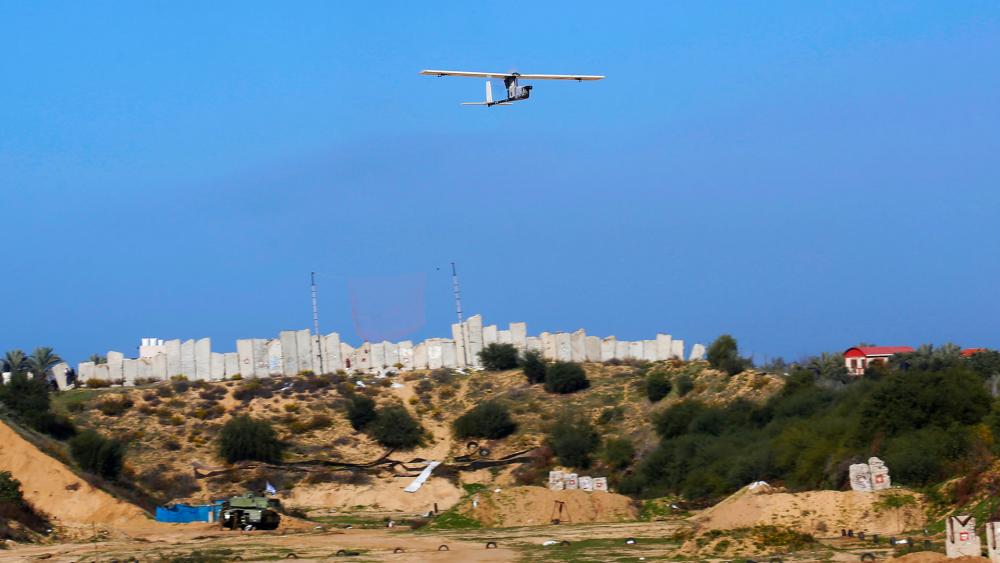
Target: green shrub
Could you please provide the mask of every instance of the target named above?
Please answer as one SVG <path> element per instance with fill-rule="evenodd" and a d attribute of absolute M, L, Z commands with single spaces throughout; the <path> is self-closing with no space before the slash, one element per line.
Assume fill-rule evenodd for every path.
<path fill-rule="evenodd" d="M 501 371 L 517 368 L 518 358 L 518 354 L 517 350 L 513 344 L 505 343 L 491 343 L 478 353 L 479 358 L 484 368 L 490 371 Z"/>
<path fill-rule="evenodd" d="M 583 369 L 579 364 L 571 362 L 554 362 L 547 367 L 544 387 L 546 391 L 564 394 L 569 393 L 588 388 L 590 384 Z"/>
<path fill-rule="evenodd" d="M 521 366 L 529 384 L 535 384 L 544 383 L 546 378 L 546 365 L 541 353 L 536 350 L 530 350 L 525 352 L 521 361 Z"/>
<path fill-rule="evenodd" d="M 509 435 L 515 431 L 517 426 L 512 419 L 506 406 L 495 401 L 487 401 L 476 406 L 455 420 L 453 424 L 453 429 L 456 437 L 462 439 L 471 437 L 493 439 L 498 439 Z"/>
<path fill-rule="evenodd" d="M 676 388 L 678 397 L 682 398 L 692 391 L 694 388 L 694 383 L 692 377 L 687 374 L 679 374 L 674 381 L 674 388 Z"/>
<path fill-rule="evenodd" d="M 251 460 L 267 462 L 277 462 L 281 460 L 284 446 L 278 439 L 274 430 L 269 422 L 244 415 L 233 417 L 221 428 L 219 445 L 221 456 L 230 463 L 245 460 Z"/>
<path fill-rule="evenodd" d="M 614 469 L 622 469 L 630 465 L 635 455 L 635 447 L 629 439 L 623 437 L 610 439 L 605 442 L 601 457 L 606 465 Z"/>
<path fill-rule="evenodd" d="M 710 344 L 707 351 L 707 359 L 710 365 L 714 368 L 725 372 L 730 375 L 734 375 L 741 372 L 750 367 L 750 361 L 740 357 L 738 353 L 738 346 L 735 338 L 727 334 L 723 334 Z"/>
<path fill-rule="evenodd" d="M 125 445 L 117 440 L 107 438 L 92 430 L 85 430 L 69 440 L 70 452 L 75 462 L 84 470 L 112 481 L 118 478 L 122 468 L 125 450 Z"/>
<path fill-rule="evenodd" d="M 546 440 L 547 445 L 553 450 L 561 465 L 585 469 L 589 467 L 591 463 L 590 455 L 600 446 L 600 437 L 588 421 L 574 411 L 562 413 L 549 430 Z"/>
<path fill-rule="evenodd" d="M 371 423 L 370 428 L 373 438 L 383 446 L 395 449 L 409 449 L 422 443 L 424 436 L 424 429 L 410 415 L 403 406 L 391 406 L 380 410 L 375 420 Z"/>
<path fill-rule="evenodd" d="M 348 419 L 352 427 L 356 430 L 361 431 L 376 419 L 375 402 L 371 398 L 361 395 L 355 395 L 349 401 L 346 409 Z"/>
<path fill-rule="evenodd" d="M 96 409 L 106 416 L 119 416 L 134 405 L 133 401 L 126 395 L 120 395 L 118 396 L 106 397 L 95 405 Z"/>
<path fill-rule="evenodd" d="M 106 388 L 111 386 L 112 382 L 110 381 L 97 378 L 91 378 L 86 380 L 85 384 L 87 388 L 95 389 L 98 388 Z"/>
<path fill-rule="evenodd" d="M 8 471 L 0 471 L 0 503 L 6 502 L 11 503 L 20 503 L 24 500 L 20 482 Z"/>
<path fill-rule="evenodd" d="M 658 371 L 654 371 L 647 376 L 645 384 L 646 393 L 647 397 L 651 402 L 655 403 L 663 399 L 670 393 L 672 386 L 670 381 L 665 373 Z"/>
<path fill-rule="evenodd" d="M 36 412 L 25 417 L 30 425 L 40 432 L 47 434 L 58 440 L 65 440 L 75 436 L 77 432 L 75 427 L 71 420 L 66 416 L 49 411 Z"/>

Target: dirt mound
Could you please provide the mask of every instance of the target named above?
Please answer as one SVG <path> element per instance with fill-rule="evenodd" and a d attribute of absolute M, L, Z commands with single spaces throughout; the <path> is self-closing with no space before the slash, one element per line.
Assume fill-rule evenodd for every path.
<path fill-rule="evenodd" d="M 476 520 L 488 527 L 547 525 L 557 518 L 566 523 L 618 522 L 637 519 L 638 511 L 633 501 L 627 497 L 612 493 L 596 493 L 577 490 L 552 491 L 546 488 L 530 486 L 508 487 L 496 492 L 487 489 L 464 501 L 458 512 Z M 564 503 L 561 514 L 557 502 Z"/>
<path fill-rule="evenodd" d="M 903 530 L 923 526 L 925 522 L 921 497 L 914 493 L 902 490 L 884 491 L 877 493 L 863 493 L 851 491 L 815 491 L 799 493 L 773 492 L 767 487 L 749 488 L 745 487 L 720 503 L 689 519 L 702 530 L 724 530 L 769 525 L 782 526 L 802 532 L 816 535 L 833 534 L 842 529 L 888 534 L 898 533 Z M 915 498 L 915 505 L 897 509 L 878 509 L 877 502 L 886 494 L 905 494 Z"/>
<path fill-rule="evenodd" d="M 33 506 L 51 516 L 54 521 L 67 525 L 96 524 L 111 526 L 120 529 L 131 529 L 155 525 L 141 508 L 117 499 L 105 492 L 92 486 L 83 480 L 58 461 L 47 455 L 20 436 L 4 423 L 0 422 L 0 470 L 10 471 L 14 477 L 21 482 L 25 498 Z"/>
<path fill-rule="evenodd" d="M 959 563 L 989 563 L 990 559 L 983 557 L 967 556 L 951 559 L 948 558 L 943 554 L 935 552 L 916 552 L 896 558 L 892 558 L 886 561 L 913 563 L 935 563 L 945 561 Z"/>
<path fill-rule="evenodd" d="M 369 484 L 357 485 L 328 483 L 315 485 L 300 485 L 294 488 L 288 497 L 282 500 L 284 505 L 303 509 L 322 508 L 343 510 L 361 507 L 410 514 L 425 513 L 433 509 L 436 502 L 440 510 L 446 510 L 455 505 L 462 496 L 462 490 L 447 479 L 432 476 L 415 494 L 402 491 L 412 480 L 412 478 L 401 478 L 377 480 Z"/>

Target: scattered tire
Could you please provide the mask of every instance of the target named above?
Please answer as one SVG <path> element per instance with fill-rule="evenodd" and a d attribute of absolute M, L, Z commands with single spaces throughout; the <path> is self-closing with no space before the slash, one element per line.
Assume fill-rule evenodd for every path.
<path fill-rule="evenodd" d="M 233 556 L 232 560 L 235 561 L 241 561 L 243 560 L 241 556 L 237 555 L 235 556 Z"/>
<path fill-rule="evenodd" d="M 360 554 L 360 552 L 354 551 L 350 551 L 343 549 L 341 549 L 336 552 L 335 556 L 339 557 L 356 556 Z"/>
<path fill-rule="evenodd" d="M 775 557 L 776 558 L 771 558 L 769 561 L 769 563 L 783 563 L 783 561 L 781 558 Z"/>
<path fill-rule="evenodd" d="M 629 545 L 633 545 L 637 543 L 637 542 L 635 539 L 635 538 L 630 537 L 625 540 L 625 544 Z"/>
<path fill-rule="evenodd" d="M 445 544 L 443 544 L 438 547 L 438 551 L 449 551 L 449 547 Z"/>
<path fill-rule="evenodd" d="M 287 559 L 298 559 L 298 556 L 294 553 L 289 553 L 284 557 Z"/>
<path fill-rule="evenodd" d="M 871 553 L 865 553 L 861 555 L 860 559 L 862 562 L 875 561 L 876 559 L 875 555 Z"/>
<path fill-rule="evenodd" d="M 569 546 L 570 544 L 570 542 L 566 540 L 562 540 L 559 545 L 562 546 Z"/>
<path fill-rule="evenodd" d="M 498 547 L 496 542 L 492 541 L 486 543 L 485 548 L 488 549 L 495 549 Z"/>
<path fill-rule="evenodd" d="M 393 553 L 401 553 L 405 552 L 404 548 L 400 547 L 396 547 L 395 549 L 394 547 Z"/>

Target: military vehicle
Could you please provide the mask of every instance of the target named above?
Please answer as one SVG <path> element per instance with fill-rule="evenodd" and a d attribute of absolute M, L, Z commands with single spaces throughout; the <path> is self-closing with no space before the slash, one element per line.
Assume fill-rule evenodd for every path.
<path fill-rule="evenodd" d="M 280 514 L 276 511 L 281 508 L 279 499 L 270 499 L 250 492 L 240 496 L 235 496 L 223 502 L 220 513 L 220 523 L 223 528 L 248 530 L 257 529 L 276 529 L 280 521 Z"/>

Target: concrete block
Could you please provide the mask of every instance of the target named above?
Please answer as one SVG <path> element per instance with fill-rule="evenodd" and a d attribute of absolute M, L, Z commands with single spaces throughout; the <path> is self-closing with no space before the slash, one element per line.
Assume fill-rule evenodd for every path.
<path fill-rule="evenodd" d="M 214 353 L 210 353 L 210 361 L 209 380 L 214 381 L 222 381 L 225 377 L 225 355 L 221 353 Z"/>
<path fill-rule="evenodd" d="M 225 374 L 224 372 L 225 378 L 229 379 L 238 374 L 240 374 L 238 354 L 234 352 L 224 353 Z"/>
<path fill-rule="evenodd" d="M 195 366 L 195 371 L 194 378 L 198 380 L 206 381 L 211 379 L 211 342 L 209 338 L 201 338 L 194 342 Z"/>
<path fill-rule="evenodd" d="M 504 330 L 502 329 L 498 331 L 498 343 L 503 344 L 513 344 L 512 339 L 511 330 Z"/>
<path fill-rule="evenodd" d="M 706 349 L 704 345 L 696 343 L 692 347 L 690 357 L 690 361 L 698 361 L 705 360 L 706 356 Z"/>
<path fill-rule="evenodd" d="M 313 349 L 313 338 L 310 330 L 305 329 L 296 331 L 296 352 L 298 363 L 298 369 L 297 373 L 305 371 L 311 371 L 315 372 L 314 367 L 314 362 L 315 353 Z"/>
<path fill-rule="evenodd" d="M 871 481 L 872 489 L 876 491 L 889 489 L 891 486 L 891 481 L 888 468 L 882 460 L 876 457 L 871 457 L 868 462 L 871 472 Z"/>
<path fill-rule="evenodd" d="M 582 328 L 570 334 L 570 346 L 571 360 L 575 362 L 582 362 L 586 361 L 586 332 Z"/>
<path fill-rule="evenodd" d="M 427 349 L 427 367 L 430 369 L 440 369 L 443 365 L 443 351 L 442 342 L 436 338 L 425 341 Z"/>
<path fill-rule="evenodd" d="M 349 372 L 355 370 L 354 348 L 347 343 L 341 342 L 340 346 L 341 350 L 341 360 L 343 363 L 343 369 Z"/>
<path fill-rule="evenodd" d="M 160 381 L 166 380 L 169 378 L 168 373 L 168 356 L 165 354 L 158 354 L 151 359 L 150 373 L 150 377 Z"/>
<path fill-rule="evenodd" d="M 593 488 L 594 492 L 608 492 L 607 477 L 596 477 L 592 479 L 593 483 Z"/>
<path fill-rule="evenodd" d="M 442 342 L 442 367 L 454 369 L 454 368 L 458 367 L 456 355 L 457 355 L 457 348 L 455 342 L 449 340 Z"/>
<path fill-rule="evenodd" d="M 137 374 L 136 378 L 138 379 L 147 380 L 152 379 L 152 364 L 155 353 L 153 356 L 141 357 L 138 360 Z"/>
<path fill-rule="evenodd" d="M 299 370 L 298 356 L 297 337 L 296 331 L 280 331 L 279 337 L 282 353 L 282 375 L 288 376 L 292 376 L 297 374 Z"/>
<path fill-rule="evenodd" d="M 122 353 L 114 351 L 109 351 L 106 357 L 107 361 L 108 375 L 107 379 L 113 382 L 121 382 L 124 378 L 123 366 L 124 356 Z"/>
<path fill-rule="evenodd" d="M 467 359 L 465 328 L 464 323 L 453 323 L 451 326 L 452 339 L 456 344 L 456 361 L 457 367 L 464 368 L 471 362 Z"/>
<path fill-rule="evenodd" d="M 369 372 L 372 368 L 371 355 L 371 344 L 368 342 L 364 342 L 355 352 L 356 364 L 355 371 Z"/>
<path fill-rule="evenodd" d="M 123 384 L 127 386 L 134 386 L 136 378 L 138 377 L 139 367 L 140 360 L 134 359 L 123 359 L 122 363 L 123 371 Z"/>
<path fill-rule="evenodd" d="M 327 373 L 333 373 L 343 368 L 343 363 L 341 354 L 340 337 L 338 333 L 334 332 L 327 335 L 323 338 L 323 348 L 324 360 L 323 371 Z"/>
<path fill-rule="evenodd" d="M 515 322 L 509 324 L 509 331 L 511 335 L 511 343 L 519 350 L 523 351 L 527 349 L 527 327 L 525 322 Z"/>
<path fill-rule="evenodd" d="M 70 368 L 69 364 L 65 362 L 60 362 L 51 368 L 50 372 L 59 390 L 63 390 L 68 388 L 68 383 L 66 375 Z"/>
<path fill-rule="evenodd" d="M 585 340 L 585 359 L 589 362 L 598 362 L 602 361 L 602 343 L 600 338 L 595 336 L 587 336 Z"/>
<path fill-rule="evenodd" d="M 474 315 L 465 321 L 466 326 L 467 356 L 469 359 L 469 366 L 480 367 L 481 365 L 478 354 L 483 349 L 483 332 L 482 317 L 479 315 Z"/>
<path fill-rule="evenodd" d="M 962 515 L 958 516 L 949 516 L 946 521 L 946 540 L 945 547 L 947 558 L 953 558 L 968 556 L 979 557 L 981 553 L 981 542 L 976 530 L 976 519 L 970 515 Z"/>
<path fill-rule="evenodd" d="M 402 366 L 401 370 L 406 371 L 410 371 L 414 369 L 414 350 L 412 341 L 407 340 L 398 343 L 399 355 L 399 361 Z"/>
<path fill-rule="evenodd" d="M 423 369 L 427 369 L 428 365 L 428 357 L 427 346 L 425 342 L 423 342 L 416 345 L 413 350 L 414 356 L 414 369 L 422 370 Z"/>
<path fill-rule="evenodd" d="M 603 363 L 614 359 L 616 355 L 616 346 L 617 342 L 616 337 L 612 336 L 602 338 L 600 345 L 600 359 Z"/>
<path fill-rule="evenodd" d="M 400 363 L 398 344 L 390 342 L 383 342 L 383 346 L 385 354 L 385 362 L 389 369 L 395 370 L 400 369 L 395 366 Z"/>
<path fill-rule="evenodd" d="M 672 336 L 666 334 L 658 333 L 656 336 L 656 361 L 663 361 L 671 359 L 671 348 Z"/>
<path fill-rule="evenodd" d="M 167 370 L 166 379 L 178 375 L 182 374 L 181 359 L 181 340 L 173 339 L 175 340 L 168 340 L 164 342 L 164 348 L 166 356 Z"/>
<path fill-rule="evenodd" d="M 253 339 L 252 344 L 254 368 L 254 377 L 261 378 L 265 378 L 270 376 L 268 360 L 268 339 Z"/>
<path fill-rule="evenodd" d="M 684 359 L 684 341 L 679 339 L 673 339 L 671 342 L 671 359 Z"/>
<path fill-rule="evenodd" d="M 498 329 L 496 325 L 491 325 L 483 327 L 483 339 L 484 347 L 488 346 L 491 344 L 498 343 Z"/>
<path fill-rule="evenodd" d="M 564 472 L 560 471 L 549 471 L 549 478 L 548 482 L 550 490 L 564 490 Z"/>
<path fill-rule="evenodd" d="M 376 343 L 372 343 L 370 347 L 371 353 L 371 369 L 377 371 L 382 369 L 387 366 L 385 355 L 384 343 L 380 342 Z"/>
<path fill-rule="evenodd" d="M 642 357 L 644 361 L 653 362 L 657 361 L 657 352 L 658 344 L 656 340 L 646 340 L 642 341 L 643 347 Z"/>
<path fill-rule="evenodd" d="M 987 555 L 992 563 L 1000 563 L 1000 522 L 987 522 L 985 529 L 985 533 L 987 540 Z"/>
<path fill-rule="evenodd" d="M 280 338 L 267 340 L 265 348 L 266 352 L 266 367 L 268 375 L 274 377 L 283 375 L 283 352 Z"/>
<path fill-rule="evenodd" d="M 629 342 L 628 355 L 628 359 L 641 360 L 643 357 L 643 341 L 635 341 L 633 342 Z"/>
<path fill-rule="evenodd" d="M 579 488 L 581 490 L 590 492 L 593 491 L 593 484 L 591 476 L 580 476 L 578 480 Z"/>
<path fill-rule="evenodd" d="M 544 352 L 543 343 L 541 337 L 526 337 L 526 346 L 527 350 L 542 353 L 544 356 Z"/>
<path fill-rule="evenodd" d="M 628 359 L 629 355 L 629 347 L 630 343 L 627 341 L 615 341 L 615 350 L 614 359 L 619 360 L 624 360 Z"/>
<path fill-rule="evenodd" d="M 195 379 L 195 354 L 194 345 L 195 343 L 193 339 L 189 339 L 181 342 L 181 368 L 180 366 L 181 374 L 189 379 Z"/>
<path fill-rule="evenodd" d="M 79 362 L 77 369 L 77 374 L 78 380 L 81 385 L 86 383 L 90 379 L 94 378 L 94 371 L 95 366 L 94 362 L 88 362 Z"/>
<path fill-rule="evenodd" d="M 564 475 L 564 482 L 566 490 L 577 490 L 579 487 L 578 474 L 574 473 L 568 473 Z"/>
<path fill-rule="evenodd" d="M 543 357 L 547 360 L 556 360 L 558 356 L 557 352 L 556 335 L 552 333 L 542 332 L 540 336 L 542 343 L 542 349 Z"/>
<path fill-rule="evenodd" d="M 556 349 L 556 360 L 565 362 L 572 361 L 572 355 L 571 334 L 563 332 L 559 332 L 554 334 Z"/>
<path fill-rule="evenodd" d="M 108 365 L 105 363 L 103 364 L 98 364 L 94 366 L 94 378 L 99 380 L 106 381 L 111 381 L 111 379 Z"/>
<path fill-rule="evenodd" d="M 852 490 L 859 492 L 872 492 L 871 473 L 869 465 L 865 463 L 860 464 L 853 464 L 849 466 L 849 480 Z"/>
<path fill-rule="evenodd" d="M 242 377 L 247 378 L 254 376 L 253 339 L 237 339 L 236 346 L 239 364 L 239 372 Z"/>

